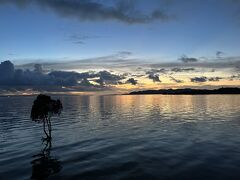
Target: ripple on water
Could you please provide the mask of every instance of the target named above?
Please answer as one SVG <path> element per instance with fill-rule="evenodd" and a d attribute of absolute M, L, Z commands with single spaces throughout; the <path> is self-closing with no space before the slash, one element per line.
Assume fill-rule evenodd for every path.
<path fill-rule="evenodd" d="M 198 96 L 179 96 L 149 95 L 147 96 L 61 96 L 64 108 L 62 115 L 52 119 L 53 127 L 53 139 L 50 157 L 58 160 L 63 168 L 59 173 L 50 175 L 50 179 L 171 179 L 177 178 L 182 179 L 239 179 L 240 175 L 240 133 L 239 111 L 240 103 L 240 95 Z M 32 103 L 35 97 L 18 97 L 4 98 L 0 97 L 0 179 L 30 179 L 32 172 L 32 164 L 33 156 L 42 152 L 44 147 L 41 141 L 43 134 L 41 124 L 37 124 L 28 119 Z"/>

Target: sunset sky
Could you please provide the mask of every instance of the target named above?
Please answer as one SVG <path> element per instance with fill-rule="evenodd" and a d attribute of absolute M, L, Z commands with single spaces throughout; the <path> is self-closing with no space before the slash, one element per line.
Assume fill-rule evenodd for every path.
<path fill-rule="evenodd" d="M 40 91 L 77 93 L 82 92 L 108 91 L 121 92 L 143 89 L 181 88 L 189 87 L 194 88 L 213 88 L 225 86 L 240 86 L 240 55 L 239 51 L 240 43 L 240 0 L 234 0 L 117 0 L 0 0 L 0 62 L 10 61 L 0 64 L 0 93 L 36 92 Z"/>

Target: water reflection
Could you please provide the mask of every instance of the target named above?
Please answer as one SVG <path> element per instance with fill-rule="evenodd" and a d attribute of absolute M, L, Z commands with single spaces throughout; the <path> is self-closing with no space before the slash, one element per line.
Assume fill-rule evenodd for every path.
<path fill-rule="evenodd" d="M 51 175 L 56 174 L 60 172 L 62 168 L 61 163 L 58 159 L 51 156 L 51 151 L 52 145 L 51 141 L 46 141 L 45 147 L 43 148 L 41 152 L 33 156 L 34 159 L 31 161 L 32 167 L 32 172 L 31 179 L 44 179 L 50 176 Z"/>
<path fill-rule="evenodd" d="M 53 118 L 53 142 L 41 145 L 38 138 L 42 136 L 42 126 L 36 124 L 29 120 L 29 110 L 35 97 L 14 97 L 7 100 L 0 98 L 0 165 L 5 165 L 0 168 L 0 179 L 46 179 L 148 179 L 239 179 L 240 155 L 240 120 L 240 95 L 183 96 L 159 95 L 140 95 L 138 96 L 61 96 L 64 107 L 64 111 L 60 118 Z M 56 155 L 62 159 L 56 158 Z"/>

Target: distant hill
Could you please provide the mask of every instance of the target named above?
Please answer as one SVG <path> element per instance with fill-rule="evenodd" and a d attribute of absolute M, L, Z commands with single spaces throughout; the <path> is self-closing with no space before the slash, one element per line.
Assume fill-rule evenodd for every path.
<path fill-rule="evenodd" d="M 151 94 L 161 94 L 178 95 L 197 95 L 214 94 L 240 94 L 240 88 L 221 88 L 212 90 L 202 89 L 193 89 L 187 88 L 185 89 L 166 89 L 154 90 L 136 91 L 129 93 L 131 95 Z"/>

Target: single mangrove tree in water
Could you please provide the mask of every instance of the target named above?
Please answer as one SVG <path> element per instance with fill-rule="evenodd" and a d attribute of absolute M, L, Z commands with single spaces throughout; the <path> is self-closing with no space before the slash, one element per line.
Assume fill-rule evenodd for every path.
<path fill-rule="evenodd" d="M 46 135 L 46 140 L 51 140 L 51 133 L 52 129 L 51 122 L 51 117 L 54 115 L 60 115 L 61 112 L 63 108 L 60 100 L 54 100 L 50 98 L 52 97 L 45 95 L 42 94 L 38 95 L 36 100 L 34 101 L 31 112 L 31 119 L 36 122 L 43 123 L 43 128 L 44 132 Z"/>

